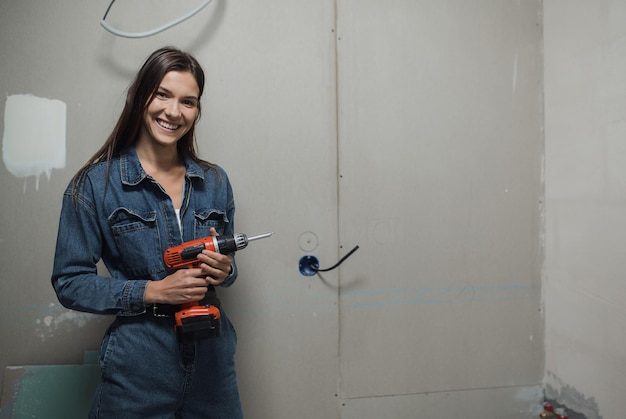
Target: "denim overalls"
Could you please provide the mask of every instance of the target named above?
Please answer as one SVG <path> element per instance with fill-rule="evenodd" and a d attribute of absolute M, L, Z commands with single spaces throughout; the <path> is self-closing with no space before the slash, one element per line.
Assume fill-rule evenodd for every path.
<path fill-rule="evenodd" d="M 92 405 L 89 418 L 205 418 L 236 419 L 242 417 L 234 363 L 236 333 L 222 309 L 220 337 L 180 341 L 176 336 L 173 317 L 158 317 L 143 301 L 147 281 L 162 279 L 169 274 L 163 262 L 163 254 L 166 249 L 186 241 L 210 235 L 209 229 L 214 226 L 220 235 L 232 235 L 235 209 L 232 190 L 226 173 L 221 169 L 204 171 L 202 167 L 189 158 L 185 157 L 186 173 L 181 213 L 182 233 L 171 200 L 158 183 L 149 177 L 142 168 L 134 148 L 130 148 L 122 156 L 111 161 L 98 163 L 89 169 L 84 185 L 76 198 L 72 198 L 71 184 L 64 194 L 57 241 L 52 281 L 59 300 L 66 307 L 73 310 L 117 316 L 102 340 L 99 362 L 103 374 Z M 101 258 L 112 277 L 98 276 L 96 264 Z M 230 286 L 238 275 L 234 262 L 232 272 L 223 285 Z"/>

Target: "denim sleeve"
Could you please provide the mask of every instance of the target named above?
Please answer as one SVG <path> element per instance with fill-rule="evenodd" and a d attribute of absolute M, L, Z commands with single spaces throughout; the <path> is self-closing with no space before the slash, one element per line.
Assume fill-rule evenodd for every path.
<path fill-rule="evenodd" d="M 234 221 L 235 209 L 234 196 L 231 185 L 224 171 L 222 174 L 226 184 L 227 202 L 228 202 L 226 215 L 229 221 L 225 228 L 224 235 L 235 235 L 234 226 Z M 229 287 L 236 281 L 238 274 L 235 258 L 235 253 L 229 254 L 233 260 L 232 265 L 232 269 L 229 275 L 221 285 L 223 287 Z"/>
<path fill-rule="evenodd" d="M 52 277 L 52 284 L 60 303 L 66 308 L 89 313 L 127 316 L 138 315 L 145 312 L 144 294 L 148 280 L 130 280 L 123 278 L 109 277 L 98 275 L 96 263 L 101 259 L 103 244 L 103 233 L 100 226 L 98 213 L 89 193 L 79 193 L 75 200 L 69 187 L 63 197 L 63 203 L 60 217 Z M 83 189 L 89 192 L 89 185 L 85 184 Z"/>

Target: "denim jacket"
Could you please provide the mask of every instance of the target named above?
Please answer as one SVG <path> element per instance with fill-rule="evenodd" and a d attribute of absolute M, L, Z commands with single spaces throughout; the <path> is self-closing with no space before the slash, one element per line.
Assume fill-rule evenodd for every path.
<path fill-rule="evenodd" d="M 94 164 L 88 171 L 84 183 L 75 200 L 70 183 L 64 194 L 57 239 L 52 281 L 59 300 L 66 308 L 93 313 L 126 316 L 140 315 L 146 311 L 144 295 L 148 281 L 162 279 L 171 273 L 164 264 L 163 253 L 168 248 L 193 239 L 209 236 L 211 226 L 221 235 L 232 235 L 235 208 L 232 189 L 225 171 L 219 167 L 214 170 L 206 170 L 188 157 L 185 158 L 186 170 L 182 205 L 180 212 L 182 231 L 179 227 L 172 201 L 159 184 L 143 170 L 133 147 L 118 158 Z M 232 253 L 233 263 L 231 274 L 222 285 L 230 286 L 238 276 Z M 98 275 L 96 263 L 101 259 L 112 277 Z"/>

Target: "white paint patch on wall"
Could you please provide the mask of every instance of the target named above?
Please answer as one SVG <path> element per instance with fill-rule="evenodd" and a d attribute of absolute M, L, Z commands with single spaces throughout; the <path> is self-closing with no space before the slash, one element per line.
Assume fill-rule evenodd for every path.
<path fill-rule="evenodd" d="M 2 149 L 3 155 L 3 162 L 10 173 L 17 177 L 24 177 L 35 176 L 37 190 L 40 176 L 45 173 L 49 180 L 52 169 L 60 169 L 65 167 L 66 154 L 65 150 L 66 134 L 66 104 L 60 100 L 42 98 L 31 95 L 13 95 L 7 97 L 5 111 L 3 143 Z"/>
<path fill-rule="evenodd" d="M 84 328 L 91 320 L 100 320 L 105 316 L 98 316 L 94 314 L 79 312 L 71 310 L 67 310 L 60 306 L 54 303 L 50 303 L 46 311 L 47 314 L 42 318 L 35 319 L 35 331 L 43 342 L 48 338 L 54 337 L 56 331 L 62 327 L 71 327 Z"/>

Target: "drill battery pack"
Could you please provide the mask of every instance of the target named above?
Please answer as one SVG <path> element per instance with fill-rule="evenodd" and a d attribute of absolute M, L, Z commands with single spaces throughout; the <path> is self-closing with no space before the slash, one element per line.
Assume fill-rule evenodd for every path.
<path fill-rule="evenodd" d="M 219 336 L 221 330 L 220 313 L 219 308 L 213 305 L 203 306 L 205 305 L 194 305 L 194 306 L 183 308 L 175 314 L 177 336 L 182 339 L 187 338 L 194 338 L 199 339 Z"/>

